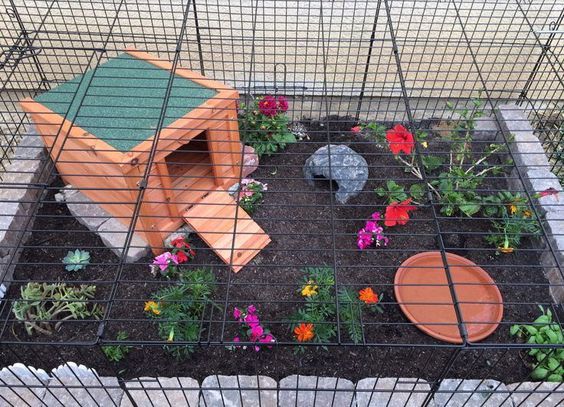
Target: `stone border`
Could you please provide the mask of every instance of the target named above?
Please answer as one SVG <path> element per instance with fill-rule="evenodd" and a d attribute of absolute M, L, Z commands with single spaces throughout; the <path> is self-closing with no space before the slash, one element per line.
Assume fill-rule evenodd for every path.
<path fill-rule="evenodd" d="M 47 155 L 42 141 L 35 131 L 34 127 L 30 126 L 16 148 L 10 163 L 6 169 L 0 184 L 0 282 L 4 286 L 4 290 L 0 290 L 1 295 L 13 277 L 13 272 L 21 254 L 22 247 L 17 247 L 19 241 L 25 242 L 29 237 L 31 228 L 34 223 L 29 221 L 35 214 L 37 207 L 36 203 L 41 200 L 41 196 L 45 191 L 44 186 L 49 183 L 48 174 L 44 171 Z"/>
<path fill-rule="evenodd" d="M 539 198 L 537 208 L 539 215 L 544 215 L 544 227 L 550 240 L 541 255 L 541 264 L 544 269 L 544 273 L 550 284 L 550 294 L 556 303 L 564 303 L 564 284 L 563 271 L 559 269 L 557 262 L 564 268 L 564 193 L 557 176 L 550 171 L 551 166 L 546 155 L 542 144 L 536 135 L 524 111 L 516 105 L 512 104 L 498 106 L 495 112 L 505 138 L 510 140 L 510 148 L 516 167 L 510 177 L 509 186 L 513 190 L 522 191 L 523 187 L 519 179 L 519 174 L 524 182 L 526 189 L 531 195 L 551 188 L 559 192 L 554 195 Z"/>
<path fill-rule="evenodd" d="M 33 406 L 45 405 L 52 406 L 167 406 L 213 407 L 228 406 L 242 407 L 247 406 L 282 407 L 296 406 L 305 407 L 345 406 L 358 407 L 400 406 L 419 407 L 425 405 L 438 407 L 460 405 L 468 406 L 511 407 L 519 405 L 554 407 L 564 404 L 564 383 L 528 382 L 506 384 L 490 379 L 479 380 L 448 379 L 442 380 L 433 394 L 431 384 L 420 378 L 404 378 L 378 377 L 362 379 L 355 383 L 345 378 L 292 375 L 277 381 L 267 376 L 232 376 L 214 375 L 206 377 L 200 385 L 195 379 L 187 377 L 144 377 L 121 381 L 116 377 L 100 377 L 95 370 L 72 362 L 68 362 L 47 372 L 17 363 L 0 370 L 0 399 L 15 405 L 27 404 Z"/>

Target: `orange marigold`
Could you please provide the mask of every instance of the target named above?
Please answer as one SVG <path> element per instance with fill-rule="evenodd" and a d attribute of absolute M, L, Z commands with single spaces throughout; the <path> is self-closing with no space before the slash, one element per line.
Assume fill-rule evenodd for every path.
<path fill-rule="evenodd" d="M 359 299 L 365 303 L 368 304 L 374 304 L 378 303 L 379 299 L 377 295 L 370 287 L 367 287 L 359 291 Z"/>
<path fill-rule="evenodd" d="M 294 329 L 294 333 L 296 337 L 299 342 L 306 342 L 311 341 L 314 337 L 314 325 L 310 323 L 308 324 L 302 323 Z"/>

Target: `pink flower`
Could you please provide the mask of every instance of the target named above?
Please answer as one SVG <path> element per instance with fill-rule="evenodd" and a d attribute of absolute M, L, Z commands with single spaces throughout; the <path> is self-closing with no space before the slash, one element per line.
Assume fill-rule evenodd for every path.
<path fill-rule="evenodd" d="M 235 319 L 239 320 L 240 319 L 242 314 L 241 310 L 239 310 L 236 306 L 233 312 L 233 315 Z"/>
<path fill-rule="evenodd" d="M 381 216 L 380 212 L 374 212 L 371 216 L 372 219 L 377 220 L 375 221 L 381 220 Z"/>
<path fill-rule="evenodd" d="M 279 96 L 277 100 L 278 104 L 278 108 L 280 112 L 285 112 L 288 110 L 289 106 L 287 99 L 283 96 Z"/>
<path fill-rule="evenodd" d="M 250 314 L 256 314 L 257 311 L 255 306 L 253 305 L 249 305 L 247 308 L 247 312 Z"/>
<path fill-rule="evenodd" d="M 274 343 L 275 341 L 274 335 L 268 334 L 260 338 L 259 341 L 261 343 Z"/>
<path fill-rule="evenodd" d="M 178 265 L 178 260 L 176 256 L 169 252 L 164 252 L 164 253 L 154 258 L 153 263 L 153 264 L 158 266 L 163 273 L 168 267 L 172 262 L 174 265 Z"/>
<path fill-rule="evenodd" d="M 256 341 L 264 334 L 264 330 L 261 325 L 258 324 L 251 327 L 251 339 L 252 341 Z"/>
<path fill-rule="evenodd" d="M 372 238 L 373 240 L 372 233 L 371 233 L 367 231 L 363 228 L 358 231 L 357 238 L 357 245 L 359 249 L 363 250 L 367 248 L 372 244 Z"/>
<path fill-rule="evenodd" d="M 253 314 L 247 314 L 244 318 L 244 320 L 251 329 L 255 326 L 259 324 L 260 321 L 259 320 L 258 316 Z"/>
<path fill-rule="evenodd" d="M 374 221 L 367 221 L 364 229 L 368 232 L 373 233 L 377 233 L 380 229 L 380 232 L 382 228 L 378 226 L 378 224 Z"/>
<path fill-rule="evenodd" d="M 233 338 L 233 342 L 240 342 L 240 338 L 237 336 Z"/>
<path fill-rule="evenodd" d="M 351 128 L 351 132 L 356 133 L 360 133 L 362 129 L 361 128 L 361 127 L 357 125 L 358 126 L 355 126 Z"/>
<path fill-rule="evenodd" d="M 271 117 L 275 116 L 278 112 L 277 102 L 275 98 L 272 96 L 267 95 L 269 96 L 265 96 L 259 101 L 258 105 L 260 111 L 263 115 Z"/>
<path fill-rule="evenodd" d="M 554 195 L 558 195 L 558 190 L 552 187 L 538 193 L 539 196 L 542 197 L 550 196 Z"/>

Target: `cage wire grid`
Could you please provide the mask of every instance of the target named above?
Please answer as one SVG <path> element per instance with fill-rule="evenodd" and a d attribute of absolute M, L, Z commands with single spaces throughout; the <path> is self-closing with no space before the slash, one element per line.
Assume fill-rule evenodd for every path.
<path fill-rule="evenodd" d="M 541 258 L 553 261 L 552 274 L 563 277 L 556 240 L 563 238 L 547 231 L 544 214 L 524 177 L 528 170 L 515 155 L 514 137 L 503 130 L 496 108 L 511 103 L 525 111 L 550 160 L 547 169 L 562 178 L 562 139 L 564 132 L 563 5 L 548 0 L 502 1 L 258 1 L 2 1 L 0 45 L 2 188 L 12 194 L 22 190 L 26 213 L 17 213 L 11 229 L 16 236 L 2 248 L 8 290 L 0 305 L 2 366 L 19 362 L 48 369 L 71 359 L 110 375 L 124 377 L 151 376 L 150 370 L 184 377 L 190 371 L 165 351 L 194 346 L 195 375 L 239 372 L 238 368 L 277 377 L 298 372 L 336 372 L 342 376 L 425 377 L 436 393 L 442 378 L 492 378 L 515 381 L 531 380 L 526 351 L 535 348 L 559 349 L 559 345 L 529 345 L 508 335 L 512 324 L 529 324 L 539 315 L 538 304 L 551 310 L 556 324 L 561 326 L 562 306 L 550 296 L 564 289 L 548 282 Z M 448 163 L 453 146 L 461 145 L 446 138 L 463 109 L 475 110 L 474 100 L 481 100 L 484 113 L 498 128 L 472 141 L 473 157 L 495 144 L 506 148 L 487 162 L 501 168 L 475 189 L 479 195 L 518 192 L 538 223 L 538 237 L 525 232 L 520 246 L 511 254 L 496 254 L 497 247 L 484 243 L 484 237 L 494 234 L 485 216 L 444 215 L 442 203 L 429 186 L 440 179 L 437 171 L 425 169 L 424 157 L 430 153 Z M 159 290 L 178 286 L 178 277 L 151 276 L 152 254 L 128 261 L 128 249 L 139 250 L 146 244 L 136 236 L 145 235 L 148 244 L 165 250 L 162 239 L 147 236 L 174 233 L 193 206 L 199 206 L 206 239 L 215 240 L 220 232 L 209 230 L 213 220 L 233 221 L 233 230 L 216 249 L 228 252 L 226 264 L 197 233 L 190 233 L 196 256 L 185 269 L 212 268 L 216 281 L 212 301 L 195 300 L 201 307 L 193 324 L 197 338 L 185 341 L 163 336 L 156 324 L 170 322 L 142 310 Z M 230 269 L 240 265 L 233 235 L 249 236 L 246 213 L 235 211 L 243 196 L 235 192 L 230 205 L 211 218 L 219 203 L 205 201 L 219 185 L 241 184 L 244 168 L 221 161 L 228 155 L 240 164 L 246 156 L 233 138 L 241 115 L 252 114 L 249 106 L 265 94 L 289 99 L 288 119 L 305 127 L 304 138 L 260 160 L 259 168 L 249 176 L 269 185 L 262 202 L 250 216 L 272 240 L 236 274 Z M 439 252 L 461 343 L 447 344 L 425 335 L 401 313 L 394 291 L 394 274 L 406 258 L 429 249 Z M 96 294 L 87 304 L 101 306 L 100 318 L 68 319 L 53 333 L 28 335 L 13 313 L 21 289 L 29 282 L 96 285 Z M 471 340 L 461 307 L 473 302 L 458 299 L 449 252 L 464 255 L 489 273 L 503 296 L 504 316 L 494 334 L 480 341 Z M 345 205 L 336 201 L 337 184 L 320 180 L 310 187 L 304 180 L 303 167 L 307 158 L 324 145 L 349 145 L 368 161 L 368 185 Z M 419 181 L 426 189 L 408 223 L 385 230 L 389 246 L 360 250 L 356 246 L 357 232 L 375 210 L 384 213 L 387 200 L 372 191 L 390 180 L 408 186 Z M 306 267 L 330 267 L 333 281 L 330 300 L 321 303 L 335 308 L 332 317 L 315 325 L 336 330 L 328 342 L 296 342 L 290 317 L 307 302 L 301 294 Z M 418 181 L 392 155 L 386 145 L 350 131 L 352 127 L 373 121 L 389 128 L 398 123 L 429 135 L 428 143 L 415 143 L 414 161 L 422 171 Z M 239 325 L 232 311 L 252 304 L 257 308 L 263 325 L 277 338 L 272 350 L 262 343 L 254 367 L 244 364 L 252 349 L 227 351 L 224 347 L 257 345 L 249 340 L 234 341 Z M 198 109 L 204 117 L 187 123 L 173 113 L 187 103 L 177 92 L 198 90 L 197 84 L 179 84 L 183 67 L 219 83 L 217 104 Z M 353 341 L 342 316 L 348 305 L 337 298 L 342 288 L 357 291 L 368 286 L 381 294 L 382 315 L 359 307 L 361 338 Z M 65 125 L 54 124 L 51 111 L 32 121 L 36 106 L 24 113 L 19 103 L 26 97 L 37 98 L 80 75 L 74 89 L 62 91 L 73 107 L 58 114 L 68 119 Z M 102 231 L 93 232 L 78 222 L 67 206 L 77 208 L 105 203 L 105 210 L 118 212 Z M 21 139 L 40 140 L 57 140 L 42 157 L 25 158 L 19 173 L 9 171 Z M 119 153 L 91 138 L 99 132 L 118 133 L 110 139 L 117 143 L 134 131 L 155 133 L 152 139 L 134 139 L 136 147 Z M 130 49 L 148 53 L 148 67 L 137 70 L 124 66 L 107 73 L 103 65 Z M 196 144 L 178 153 L 181 135 L 205 130 L 208 150 L 215 144 L 215 158 L 202 158 Z M 85 271 L 65 272 L 62 259 L 68 251 L 79 248 L 93 255 Z M 131 346 L 127 373 L 103 358 L 103 347 Z M 140 118 L 126 92 L 137 91 L 149 116 Z M 95 122 L 98 110 L 119 112 L 108 127 Z M 198 155 L 196 164 L 163 158 L 175 153 Z M 163 70 L 158 63 L 167 62 L 166 75 L 151 83 L 141 77 Z M 74 181 L 87 187 L 66 189 L 65 202 L 54 196 Z M 38 172 L 37 182 L 22 185 L 21 174 Z M 93 209 L 86 216 L 92 224 L 107 217 Z M 359 351 L 378 367 L 375 372 L 358 360 Z M 96 105 L 96 96 L 111 97 L 115 105 Z M 68 191 L 78 190 L 96 197 L 88 202 Z M 552 218 L 561 221 L 561 202 L 555 202 Z M 416 394 L 415 387 L 405 391 L 396 381 L 392 390 Z M 123 80 L 129 85 L 121 91 L 111 84 Z M 165 182 L 161 170 L 178 173 Z M 269 356 L 288 365 L 272 367 Z M 222 95 L 234 88 L 240 97 Z M 296 345 L 306 348 L 303 354 L 293 352 Z M 23 146 L 23 152 L 34 151 L 34 144 Z M 79 157 L 89 157 L 87 171 Z M 302 357 L 314 365 L 298 364 Z M 177 198 L 185 190 L 190 198 Z M 120 330 L 129 337 L 117 339 Z M 496 214 L 488 220 L 504 220 Z M 22 382 L 9 387 L 28 387 Z"/>

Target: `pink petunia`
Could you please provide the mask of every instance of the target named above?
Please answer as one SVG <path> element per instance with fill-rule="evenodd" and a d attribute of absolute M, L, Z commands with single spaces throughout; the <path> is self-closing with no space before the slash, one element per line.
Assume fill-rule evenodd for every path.
<path fill-rule="evenodd" d="M 178 265 L 178 261 L 177 256 L 169 252 L 164 252 L 164 253 L 160 255 L 155 257 L 153 261 L 153 264 L 158 266 L 163 273 L 168 267 L 172 262 L 174 265 Z"/>
<path fill-rule="evenodd" d="M 241 318 L 242 314 L 241 310 L 239 310 L 236 306 L 233 312 L 233 315 L 235 319 L 239 320 Z"/>

